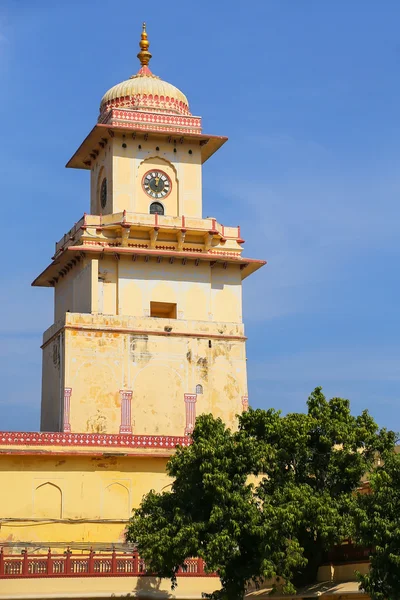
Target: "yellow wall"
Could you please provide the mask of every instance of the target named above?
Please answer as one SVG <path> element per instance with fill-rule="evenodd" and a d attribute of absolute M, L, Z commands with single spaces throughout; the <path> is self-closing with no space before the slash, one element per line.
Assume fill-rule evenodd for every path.
<path fill-rule="evenodd" d="M 89 598 L 93 600 L 97 598 L 134 598 L 138 597 L 149 598 L 153 593 L 155 598 L 187 600 L 202 600 L 204 594 L 208 594 L 220 588 L 219 578 L 215 577 L 178 577 L 178 587 L 172 591 L 170 581 L 151 577 L 102 577 L 46 578 L 35 578 L 12 580 L 1 580 L 0 597 L 9 600 L 13 598 L 20 600 L 27 597 L 31 600 L 42 600 L 46 598 Z M 262 596 L 263 600 L 268 596 Z"/>
<path fill-rule="evenodd" d="M 191 141 L 180 142 L 180 136 L 172 137 L 169 143 L 165 141 L 165 136 L 149 140 L 135 140 L 128 134 L 123 137 L 117 134 L 100 152 L 91 171 L 91 214 L 110 214 L 125 210 L 140 213 L 148 213 L 152 199 L 145 194 L 142 188 L 142 178 L 146 171 L 155 168 L 163 170 L 170 176 L 172 183 L 172 190 L 168 197 L 160 201 L 165 205 L 165 215 L 184 215 L 190 217 L 202 217 L 202 188 L 201 155 L 200 147 L 197 142 Z M 108 199 L 106 208 L 102 209 L 99 202 L 99 191 L 103 177 L 107 176 L 108 190 Z"/>
<path fill-rule="evenodd" d="M 210 412 L 222 418 L 231 426 L 235 426 L 235 416 L 242 410 L 242 397 L 247 394 L 245 346 L 243 335 L 241 297 L 241 274 L 239 266 L 216 264 L 212 269 L 209 263 L 189 261 L 184 265 L 178 260 L 171 264 L 167 258 L 159 262 L 153 257 L 146 261 L 143 256 L 132 262 L 131 257 L 123 256 L 118 261 L 110 255 L 98 260 L 88 256 L 55 285 L 57 323 L 44 335 L 42 408 L 41 429 L 47 432 L 62 429 L 62 420 L 64 387 L 72 388 L 70 423 L 73 431 L 118 433 L 121 422 L 121 390 L 132 390 L 132 424 L 134 433 L 144 434 L 183 435 L 186 425 L 185 393 L 194 393 L 197 384 L 202 384 L 204 391 L 196 406 L 197 413 Z M 165 302 L 177 305 L 177 320 L 150 317 L 150 302 Z M 68 329 L 62 334 L 65 319 Z M 229 340 L 231 334 L 239 339 Z"/>
<path fill-rule="evenodd" d="M 102 456 L 98 457 L 81 456 L 11 456 L 1 455 L 0 460 L 0 542 L 35 542 L 39 544 L 55 542 L 68 544 L 72 542 L 107 543 L 124 542 L 124 530 L 133 508 L 139 506 L 142 496 L 151 489 L 159 491 L 171 482 L 165 474 L 166 458 Z M 110 519 L 114 522 L 103 522 Z M 14 518 L 19 521 L 9 521 Z"/>
<path fill-rule="evenodd" d="M 55 321 L 62 319 L 66 312 L 85 313 L 98 313 L 107 315 L 150 316 L 150 302 L 168 302 L 177 304 L 177 314 L 179 319 L 242 323 L 242 280 L 239 266 L 230 264 L 225 270 L 222 264 L 216 264 L 212 269 L 209 263 L 203 262 L 196 267 L 193 260 L 184 265 L 178 260 L 171 265 L 167 258 L 158 263 L 155 257 L 146 261 L 142 257 L 133 262 L 131 258 L 122 256 L 118 261 L 109 255 L 100 260 L 85 258 L 81 269 L 74 269 L 56 284 L 55 290 L 56 306 Z"/>
<path fill-rule="evenodd" d="M 109 209 L 112 205 L 113 191 L 113 173 L 112 164 L 113 158 L 112 139 L 103 149 L 99 149 L 99 155 L 94 166 L 91 171 L 90 196 L 90 212 L 94 214 L 107 214 L 113 211 Z M 107 187 L 108 201 L 105 209 L 102 208 L 100 202 L 100 192 L 101 182 L 105 176 L 107 180 Z"/>
<path fill-rule="evenodd" d="M 74 268 L 73 275 L 67 274 L 62 278 L 60 277 L 55 287 L 55 310 L 54 317 L 55 321 L 59 320 L 67 312 L 90 312 L 92 309 L 91 292 L 92 278 L 92 261 L 86 259 Z"/>
<path fill-rule="evenodd" d="M 52 343 L 47 345 L 43 348 L 42 361 L 42 389 L 41 412 L 41 431 L 60 431 L 62 427 L 63 395 L 64 395 L 64 373 L 65 367 L 64 356 L 65 352 L 64 337 L 64 332 L 59 330 L 52 339 Z"/>

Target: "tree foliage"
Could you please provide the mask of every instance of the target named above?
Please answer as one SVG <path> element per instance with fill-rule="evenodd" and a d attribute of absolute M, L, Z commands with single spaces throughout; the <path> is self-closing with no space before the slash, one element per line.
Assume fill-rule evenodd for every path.
<path fill-rule="evenodd" d="M 400 596 L 400 454 L 390 453 L 371 475 L 370 482 L 370 493 L 359 496 L 355 519 L 357 532 L 357 541 L 362 545 L 373 548 L 370 558 L 370 569 L 368 574 L 360 577 L 362 587 L 370 596 L 374 600 L 398 600 Z"/>
<path fill-rule="evenodd" d="M 173 480 L 170 489 L 161 493 L 149 492 L 131 519 L 127 535 L 128 540 L 135 542 L 151 570 L 161 577 L 169 577 L 175 586 L 177 570 L 186 557 L 198 556 L 204 559 L 209 571 L 217 571 L 222 587 L 211 597 L 232 600 L 243 598 L 244 591 L 251 582 L 257 585 L 266 580 L 272 580 L 285 592 L 294 592 L 296 586 L 313 581 L 324 551 L 354 533 L 352 515 L 355 504 L 355 492 L 364 474 L 371 469 L 377 453 L 384 453 L 394 446 L 394 434 L 379 428 L 366 410 L 358 418 L 351 415 L 349 401 L 337 398 L 327 401 L 320 388 L 316 388 L 308 400 L 307 414 L 294 413 L 283 416 L 276 410 L 250 410 L 239 417 L 239 430 L 232 433 L 221 420 L 203 414 L 197 419 L 191 446 L 178 449 L 167 465 L 167 472 Z"/>

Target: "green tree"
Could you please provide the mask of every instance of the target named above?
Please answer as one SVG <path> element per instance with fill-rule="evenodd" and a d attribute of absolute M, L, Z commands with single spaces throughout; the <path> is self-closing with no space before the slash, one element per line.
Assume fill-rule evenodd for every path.
<path fill-rule="evenodd" d="M 370 558 L 370 569 L 368 574 L 360 577 L 361 586 L 370 596 L 374 600 L 400 600 L 400 455 L 391 452 L 370 476 L 370 494 L 358 495 L 358 504 L 355 514 L 355 521 L 357 532 L 356 540 L 364 546 L 373 548 Z"/>
<path fill-rule="evenodd" d="M 380 430 L 366 411 L 357 417 L 351 415 L 349 401 L 337 398 L 327 401 L 320 388 L 316 388 L 308 400 L 308 414 L 295 413 L 284 416 L 274 410 L 250 410 L 239 417 L 239 430 L 233 433 L 218 419 L 206 414 L 197 419 L 192 444 L 187 448 L 179 448 L 167 464 L 167 472 L 173 479 L 170 490 L 159 493 L 152 491 L 144 497 L 141 507 L 135 511 L 128 528 L 127 539 L 136 543 L 150 570 L 176 583 L 176 571 L 187 556 L 199 556 L 205 560 L 208 570 L 218 572 L 222 588 L 211 597 L 232 600 L 241 599 L 250 582 L 257 584 L 272 578 L 286 592 L 293 592 L 296 586 L 313 581 L 324 551 L 353 533 L 352 511 L 355 500 L 355 492 L 364 474 L 371 469 L 376 454 L 386 452 L 394 445 L 394 433 Z"/>

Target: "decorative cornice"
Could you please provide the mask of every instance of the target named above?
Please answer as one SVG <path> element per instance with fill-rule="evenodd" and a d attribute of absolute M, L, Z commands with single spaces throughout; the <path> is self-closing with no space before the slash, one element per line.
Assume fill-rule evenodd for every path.
<path fill-rule="evenodd" d="M 154 436 L 119 434 L 72 433 L 62 432 L 0 432 L 0 445 L 15 446 L 34 446 L 71 447 L 90 448 L 100 447 L 109 449 L 118 448 L 130 449 L 128 448 L 142 449 L 146 448 L 153 449 L 173 449 L 177 446 L 188 446 L 191 440 L 184 436 Z"/>
<path fill-rule="evenodd" d="M 122 122 L 127 122 L 134 123 L 138 125 L 144 125 L 148 128 L 149 125 L 166 126 L 171 126 L 177 129 L 190 130 L 189 133 L 201 133 L 201 117 L 193 116 L 181 116 L 165 113 L 151 113 L 129 109 L 120 110 L 114 106 L 110 106 L 101 116 L 99 120 L 100 123 L 113 125 Z M 122 105 L 120 108 L 124 108 Z"/>

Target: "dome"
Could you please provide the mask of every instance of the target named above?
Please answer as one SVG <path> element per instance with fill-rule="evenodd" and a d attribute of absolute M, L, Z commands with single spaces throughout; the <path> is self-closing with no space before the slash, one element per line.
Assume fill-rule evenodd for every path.
<path fill-rule="evenodd" d="M 137 74 L 132 76 L 131 78 L 116 85 L 106 92 L 101 101 L 100 108 L 100 115 L 114 108 L 132 109 L 138 111 L 153 112 L 165 112 L 180 115 L 190 115 L 188 101 L 185 95 L 177 88 L 171 84 L 162 80 L 151 72 L 148 66 L 151 54 L 148 50 L 149 44 L 147 37 L 145 24 L 143 24 L 143 29 L 140 44 L 141 51 L 137 54 L 141 63 L 141 67 Z"/>

